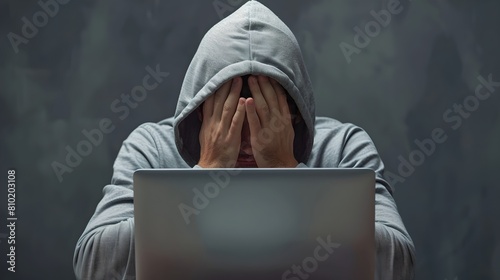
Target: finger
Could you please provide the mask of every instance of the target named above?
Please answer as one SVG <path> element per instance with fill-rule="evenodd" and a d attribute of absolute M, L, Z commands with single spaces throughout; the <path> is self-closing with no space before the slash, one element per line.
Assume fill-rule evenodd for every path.
<path fill-rule="evenodd" d="M 212 116 L 219 120 L 221 119 L 222 112 L 224 105 L 225 102 L 229 93 L 232 83 L 232 79 L 225 83 L 216 91 L 214 99 L 214 107 Z"/>
<path fill-rule="evenodd" d="M 224 104 L 222 111 L 221 123 L 223 127 L 227 130 L 230 128 L 234 114 L 237 109 L 238 104 L 241 90 L 242 86 L 242 77 L 237 77 L 233 79 L 230 91 Z"/>
<path fill-rule="evenodd" d="M 271 80 L 271 84 L 277 94 L 278 99 L 278 103 L 279 111 L 283 114 L 281 115 L 288 116 L 290 113 L 289 108 L 287 100 L 287 94 L 283 87 L 276 80 L 272 79 L 269 80 Z"/>
<path fill-rule="evenodd" d="M 269 118 L 269 108 L 267 103 L 265 99 L 262 94 L 261 90 L 256 77 L 251 75 L 248 79 L 248 81 L 249 87 L 253 98 L 251 103 L 254 107 L 259 118 L 261 122 L 267 121 Z M 247 100 L 247 106 L 248 104 L 248 98 Z"/>
<path fill-rule="evenodd" d="M 259 117 L 257 113 L 256 108 L 255 100 L 252 98 L 247 98 L 246 101 L 245 105 L 246 109 L 246 114 L 248 121 L 249 125 L 250 133 L 253 137 L 257 136 L 259 132 L 261 129 L 261 125 Z"/>
<path fill-rule="evenodd" d="M 270 81 L 269 77 L 268 77 L 261 75 L 257 78 L 262 93 L 271 112 L 275 109 L 279 110 L 278 106 L 278 98 L 277 93 L 274 88 Z"/>
<path fill-rule="evenodd" d="M 236 111 L 232 119 L 231 126 L 229 129 L 229 133 L 232 138 L 235 135 L 240 135 L 241 137 L 241 133 L 245 117 L 246 112 L 245 109 L 245 99 L 243 98 L 239 98 L 237 105 Z"/>
<path fill-rule="evenodd" d="M 207 98 L 203 104 L 203 120 L 211 117 L 213 113 L 214 99 L 214 95 L 212 94 Z"/>

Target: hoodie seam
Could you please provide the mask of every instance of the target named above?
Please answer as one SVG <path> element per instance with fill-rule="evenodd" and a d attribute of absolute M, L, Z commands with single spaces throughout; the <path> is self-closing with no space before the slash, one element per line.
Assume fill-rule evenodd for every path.
<path fill-rule="evenodd" d="M 249 60 L 252 61 L 252 33 L 251 35 L 252 25 L 251 14 L 253 6 L 249 6 L 251 7 L 248 10 L 248 31 L 249 49 L 248 47 L 249 55 Z M 253 72 L 253 65 L 254 64 L 250 63 L 251 71 L 252 74 Z"/>
<path fill-rule="evenodd" d="M 150 128 L 152 128 L 153 124 L 147 123 L 142 126 L 142 127 L 146 133 L 150 136 L 152 141 L 153 141 L 155 148 L 157 154 L 161 161 L 164 157 L 161 156 L 160 153 L 159 145 L 158 144 L 159 142 L 154 133 L 154 132 L 149 129 Z M 157 163 L 161 166 L 163 166 L 163 162 L 159 162 Z"/>

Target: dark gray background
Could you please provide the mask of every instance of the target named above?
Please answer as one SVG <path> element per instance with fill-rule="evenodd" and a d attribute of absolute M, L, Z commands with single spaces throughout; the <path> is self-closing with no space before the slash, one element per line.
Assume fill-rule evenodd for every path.
<path fill-rule="evenodd" d="M 500 87 L 454 131 L 443 119 L 444 112 L 474 93 L 480 75 L 500 82 L 500 2 L 494 0 L 466 1 L 403 0 L 401 12 L 348 63 L 338 46 L 342 42 L 353 44 L 354 26 L 364 27 L 373 18 L 369 11 L 385 9 L 387 0 L 264 1 L 294 32 L 301 46 L 315 90 L 318 115 L 325 115 L 362 126 L 371 135 L 389 171 L 398 174 L 399 156 L 407 158 L 416 147 L 414 140 L 428 138 L 434 128 L 443 128 L 448 137 L 405 181 L 396 184 L 395 198 L 401 215 L 416 245 L 418 279 L 500 279 L 499 169 L 500 165 Z M 0 273 L 2 279 L 73 279 L 72 260 L 75 244 L 101 197 L 101 188 L 110 181 L 113 161 L 122 142 L 133 129 L 143 122 L 158 121 L 173 114 L 185 72 L 204 33 L 220 19 L 212 1 L 108 0 L 71 1 L 59 7 L 58 13 L 25 44 L 19 45 L 19 53 L 15 52 L 7 36 L 11 32 L 21 35 L 22 16 L 32 20 L 33 14 L 41 9 L 35 0 L 0 0 L 0 169 L 4 176 L 1 194 L 0 224 L 5 224 L 7 168 L 17 169 L 17 271 L 15 275 L 7 272 L 5 235 L 0 235 Z M 96 129 L 101 118 L 110 118 L 117 127 L 70 173 L 64 174 L 61 183 L 50 165 L 55 161 L 63 163 L 67 145 L 74 148 L 83 138 L 82 129 Z M 171 75 L 122 121 L 110 108 L 111 102 L 141 83 L 146 74 L 145 67 L 158 65 Z M 0 226 L 0 234 L 5 234 L 6 226 Z"/>

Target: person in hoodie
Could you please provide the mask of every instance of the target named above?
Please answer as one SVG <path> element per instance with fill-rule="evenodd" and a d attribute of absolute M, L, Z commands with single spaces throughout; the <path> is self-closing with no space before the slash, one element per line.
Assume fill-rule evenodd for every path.
<path fill-rule="evenodd" d="M 385 280 L 394 279 L 414 279 L 415 251 L 412 240 L 403 223 L 392 195 L 392 188 L 383 177 L 384 166 L 372 141 L 365 131 L 353 124 L 343 123 L 331 118 L 316 116 L 313 89 L 296 38 L 287 26 L 269 9 L 257 1 L 250 1 L 211 28 L 204 37 L 185 75 L 174 116 L 157 123 L 146 123 L 136 128 L 123 143 L 113 167 L 114 171 L 110 184 L 104 187 L 103 196 L 87 226 L 77 243 L 74 255 L 74 270 L 78 279 L 110 279 L 117 276 L 131 280 L 135 274 L 133 183 L 133 172 L 142 168 L 269 167 L 288 167 L 311 168 L 329 167 L 348 168 L 370 168 L 376 172 L 375 200 L 376 278 Z"/>

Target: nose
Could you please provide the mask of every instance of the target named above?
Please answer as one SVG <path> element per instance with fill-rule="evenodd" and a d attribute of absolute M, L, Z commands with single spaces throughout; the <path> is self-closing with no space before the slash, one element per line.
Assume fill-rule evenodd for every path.
<path fill-rule="evenodd" d="M 250 131 L 247 118 L 245 116 L 245 118 L 242 129 L 241 136 L 240 154 L 249 155 L 253 155 L 251 143 L 251 138 Z"/>

